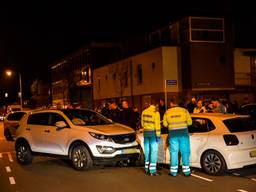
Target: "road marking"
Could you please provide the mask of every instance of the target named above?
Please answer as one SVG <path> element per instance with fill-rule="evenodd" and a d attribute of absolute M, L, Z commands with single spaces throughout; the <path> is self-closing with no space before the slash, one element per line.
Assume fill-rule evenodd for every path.
<path fill-rule="evenodd" d="M 16 183 L 14 177 L 9 177 L 9 181 L 11 185 L 17 184 Z"/>
<path fill-rule="evenodd" d="M 4 167 L 6 168 L 6 172 L 9 172 L 7 173 L 11 172 L 11 168 L 8 166 Z"/>
<path fill-rule="evenodd" d="M 212 180 L 204 177 L 198 176 L 200 175 L 191 174 L 191 176 L 204 180 L 210 182 L 214 181 Z"/>
<path fill-rule="evenodd" d="M 10 152 L 7 152 L 8 157 L 10 162 L 13 162 L 13 159 Z"/>
<path fill-rule="evenodd" d="M 241 189 L 236 190 L 239 192 L 248 192 L 248 191 Z"/>
<path fill-rule="evenodd" d="M 256 182 L 256 179 L 252 178 L 250 178 L 251 180 Z"/>

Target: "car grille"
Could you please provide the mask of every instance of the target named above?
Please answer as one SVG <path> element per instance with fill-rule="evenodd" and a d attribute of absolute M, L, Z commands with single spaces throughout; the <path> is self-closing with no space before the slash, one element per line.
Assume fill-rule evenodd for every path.
<path fill-rule="evenodd" d="M 134 134 L 125 134 L 123 135 L 119 135 L 111 136 L 111 137 L 114 141 L 115 143 L 122 144 L 133 142 L 136 140 L 136 135 Z"/>

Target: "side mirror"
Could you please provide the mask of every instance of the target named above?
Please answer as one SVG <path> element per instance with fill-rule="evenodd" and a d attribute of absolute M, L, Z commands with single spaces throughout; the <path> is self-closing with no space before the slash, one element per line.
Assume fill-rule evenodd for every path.
<path fill-rule="evenodd" d="M 108 120 L 112 123 L 114 123 L 113 120 L 108 118 Z"/>
<path fill-rule="evenodd" d="M 59 121 L 55 123 L 55 125 L 57 128 L 58 129 L 66 128 L 67 126 L 67 124 L 63 121 Z"/>

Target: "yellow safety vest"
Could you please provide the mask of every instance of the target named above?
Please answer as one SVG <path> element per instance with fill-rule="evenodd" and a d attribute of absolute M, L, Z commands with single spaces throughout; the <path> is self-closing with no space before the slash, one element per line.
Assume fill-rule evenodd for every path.
<path fill-rule="evenodd" d="M 156 134 L 156 136 L 160 137 L 161 132 L 160 127 L 161 129 L 160 122 L 160 114 L 157 110 L 156 112 L 156 107 L 154 105 L 150 105 L 149 107 L 142 112 L 141 119 L 141 124 L 144 129 L 144 132 L 155 132 Z"/>
<path fill-rule="evenodd" d="M 174 107 L 169 109 L 168 109 L 164 115 L 163 120 L 163 125 L 169 129 L 170 130 L 186 129 L 188 126 L 192 124 L 192 120 L 190 115 L 188 111 L 184 108 L 180 107 Z"/>

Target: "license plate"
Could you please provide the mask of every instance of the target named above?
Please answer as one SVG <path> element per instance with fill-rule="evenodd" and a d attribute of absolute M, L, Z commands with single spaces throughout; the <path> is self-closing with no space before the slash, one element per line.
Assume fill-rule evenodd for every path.
<path fill-rule="evenodd" d="M 139 150 L 135 148 L 130 148 L 132 149 L 124 149 L 122 150 L 122 154 L 126 154 L 139 153 Z"/>
<path fill-rule="evenodd" d="M 250 153 L 250 157 L 256 157 L 256 150 L 252 151 Z"/>

